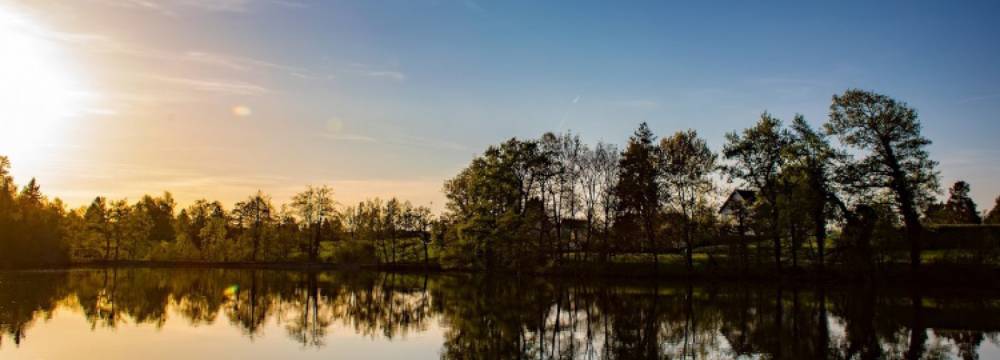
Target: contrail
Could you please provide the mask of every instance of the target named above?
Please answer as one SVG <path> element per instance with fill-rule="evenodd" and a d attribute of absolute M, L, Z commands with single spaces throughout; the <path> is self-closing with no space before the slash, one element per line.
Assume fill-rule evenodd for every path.
<path fill-rule="evenodd" d="M 574 99 L 572 100 L 570 105 L 566 107 L 566 108 L 558 126 L 557 129 L 560 130 L 563 128 L 568 116 L 568 112 L 569 112 L 573 105 L 577 104 L 581 98 L 581 95 L 576 95 Z"/>

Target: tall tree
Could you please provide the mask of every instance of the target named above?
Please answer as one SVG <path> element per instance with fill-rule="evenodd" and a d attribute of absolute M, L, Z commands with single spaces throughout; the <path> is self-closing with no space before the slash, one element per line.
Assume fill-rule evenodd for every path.
<path fill-rule="evenodd" d="M 103 197 L 96 197 L 88 207 L 85 213 L 84 218 L 87 230 L 92 232 L 98 235 L 104 243 L 104 255 L 103 260 L 110 260 L 111 252 L 111 231 L 108 211 L 107 200 Z"/>
<path fill-rule="evenodd" d="M 306 190 L 295 195 L 292 201 L 292 206 L 301 218 L 303 222 L 312 228 L 312 233 L 311 240 L 308 247 L 308 253 L 310 261 L 316 261 L 318 257 L 322 232 L 322 226 L 326 220 L 336 215 L 332 188 L 324 185 L 317 187 L 309 186 Z"/>
<path fill-rule="evenodd" d="M 645 237 L 644 250 L 652 256 L 654 261 L 654 266 L 658 265 L 657 229 L 661 195 L 657 172 L 658 150 L 655 144 L 655 136 L 644 121 L 639 126 L 629 140 L 621 156 L 619 164 L 620 174 L 618 183 L 616 187 L 616 196 L 618 200 L 618 215 L 621 225 L 640 228 Z"/>
<path fill-rule="evenodd" d="M 242 225 L 246 226 L 250 233 L 252 243 L 250 261 L 257 261 L 265 226 L 269 225 L 273 220 L 274 210 L 269 196 L 259 190 L 256 194 L 252 195 L 245 200 L 237 203 L 233 211 Z"/>
<path fill-rule="evenodd" d="M 188 220 L 186 224 L 179 229 L 192 243 L 199 253 L 200 258 L 203 260 L 213 257 L 217 258 L 220 254 L 212 254 L 211 251 L 218 248 L 218 244 L 211 243 L 212 237 L 202 236 L 206 228 L 213 222 L 225 222 L 226 217 L 226 213 L 221 203 L 217 201 L 210 202 L 205 199 L 198 199 L 186 209 L 182 210 L 187 216 Z"/>
<path fill-rule="evenodd" d="M 147 195 L 143 196 L 138 204 L 149 216 L 153 223 L 153 227 L 150 233 L 150 241 L 156 242 L 167 241 L 172 241 L 176 238 L 175 229 L 173 222 L 174 218 L 174 209 L 176 205 L 171 193 L 165 192 L 162 197 L 154 197 Z"/>
<path fill-rule="evenodd" d="M 397 245 L 398 231 L 400 227 L 400 222 L 403 211 L 402 205 L 399 200 L 394 197 L 386 202 L 382 223 L 384 227 L 384 233 L 389 237 L 390 243 L 390 252 L 389 263 L 397 263 Z"/>
<path fill-rule="evenodd" d="M 715 171 L 717 156 L 709 149 L 706 141 L 700 138 L 695 130 L 678 131 L 671 137 L 662 139 L 660 143 L 660 175 L 663 179 L 665 191 L 670 194 L 670 205 L 683 216 L 682 235 L 685 246 L 685 255 L 688 272 L 693 269 L 693 252 L 695 239 L 694 232 L 695 215 L 699 204 L 712 189 L 713 185 L 710 175 Z"/>
<path fill-rule="evenodd" d="M 586 236 L 583 248 L 586 255 L 593 252 L 593 241 L 595 230 L 595 224 L 599 215 L 599 207 L 601 196 L 601 163 L 596 149 L 591 149 L 585 145 L 581 151 L 580 164 L 580 174 L 578 178 L 580 187 L 582 211 L 586 221 Z"/>
<path fill-rule="evenodd" d="M 781 271 L 781 233 L 779 227 L 780 208 L 778 203 L 780 187 L 778 185 L 779 176 L 786 161 L 785 153 L 791 141 L 789 133 L 782 129 L 781 121 L 767 113 L 763 113 L 756 125 L 744 130 L 740 133 L 733 132 L 726 135 L 727 142 L 724 147 L 723 154 L 731 162 L 724 167 L 730 178 L 740 179 L 762 194 L 757 198 L 764 201 L 769 227 L 769 234 L 772 239 L 776 270 Z"/>
<path fill-rule="evenodd" d="M 857 150 L 857 156 L 849 162 L 845 170 L 852 188 L 865 190 L 888 191 L 895 197 L 895 205 L 903 219 L 910 247 L 910 262 L 914 270 L 919 269 L 920 260 L 922 227 L 919 212 L 922 204 L 928 203 L 939 188 L 938 173 L 936 169 L 937 162 L 930 160 L 926 148 L 932 142 L 921 135 L 921 127 L 916 111 L 904 103 L 884 95 L 853 88 L 840 95 L 835 95 L 830 110 L 830 118 L 826 126 L 826 132 L 837 137 L 841 143 Z"/>
<path fill-rule="evenodd" d="M 602 237 L 601 255 L 602 261 L 609 261 L 612 253 L 610 239 L 615 210 L 618 206 L 618 199 L 616 189 L 619 179 L 620 167 L 619 169 L 620 157 L 620 152 L 614 144 L 610 144 L 599 142 L 595 148 L 594 161 L 594 170 L 599 173 L 599 194 L 602 213 L 603 226 Z"/>
<path fill-rule="evenodd" d="M 813 129 L 805 120 L 803 116 L 797 114 L 791 126 L 793 139 L 790 153 L 790 167 L 804 176 L 808 191 L 796 200 L 806 205 L 812 221 L 814 239 L 817 249 L 818 267 L 823 270 L 825 263 L 825 248 L 827 236 L 827 220 L 831 197 L 835 196 L 833 187 L 831 185 L 835 168 L 839 162 L 843 161 L 845 155 L 833 148 L 826 135 Z"/>

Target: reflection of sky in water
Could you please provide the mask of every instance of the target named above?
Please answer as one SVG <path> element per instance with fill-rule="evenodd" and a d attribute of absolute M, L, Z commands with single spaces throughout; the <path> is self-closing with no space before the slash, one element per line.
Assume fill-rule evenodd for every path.
<path fill-rule="evenodd" d="M 305 347 L 289 338 L 278 317 L 270 318 L 262 329 L 252 340 L 244 335 L 238 327 L 234 327 L 224 315 L 218 316 L 213 323 L 192 326 L 174 309 L 168 310 L 168 319 L 161 328 L 148 324 L 137 325 L 130 319 L 115 329 L 98 327 L 92 331 L 82 313 L 74 309 L 60 308 L 54 312 L 51 320 L 37 321 L 19 347 L 15 347 L 12 340 L 6 335 L 0 351 L 0 359 L 138 359 L 144 360 L 165 359 L 275 359 L 287 358 L 308 359 L 437 359 L 442 342 L 442 332 L 437 321 L 430 321 L 425 332 L 412 332 L 388 340 L 381 336 L 367 337 L 357 335 L 352 328 L 336 321 L 328 327 L 324 347 Z"/>
<path fill-rule="evenodd" d="M 461 275 L 437 275 L 327 272 L 310 274 L 290 271 L 203 269 L 125 269 L 58 272 L 0 272 L 0 359 L 181 359 L 350 358 L 383 359 L 479 358 L 500 351 L 500 357 L 552 357 L 552 349 L 581 358 L 601 358 L 606 350 L 620 358 L 647 358 L 648 344 L 663 357 L 674 357 L 692 351 L 706 358 L 733 358 L 740 351 L 754 359 L 779 348 L 783 356 L 809 357 L 824 347 L 837 356 L 873 355 L 867 346 L 877 341 L 885 358 L 903 357 L 910 343 L 909 329 L 914 311 L 909 295 L 888 289 L 877 294 L 861 289 L 843 288 L 822 293 L 810 290 L 729 284 L 725 286 L 629 283 L 612 285 L 539 278 L 517 280 Z M 944 293 L 924 291 L 921 312 L 927 335 L 924 356 L 946 354 L 956 358 L 962 343 L 972 344 L 982 359 L 1000 358 L 1000 320 L 996 320 L 1000 305 L 990 293 Z M 825 301 L 827 336 L 821 330 L 820 301 Z"/>
<path fill-rule="evenodd" d="M 167 320 L 161 328 L 148 324 L 136 324 L 131 318 L 120 324 L 117 329 L 98 327 L 92 331 L 81 312 L 75 307 L 63 306 L 53 312 L 51 319 L 37 322 L 19 347 L 15 347 L 10 338 L 6 337 L 0 351 L 1 359 L 136 359 L 139 353 L 143 360 L 166 359 L 272 359 L 285 358 L 308 359 L 439 359 L 444 330 L 437 318 L 429 322 L 425 331 L 412 331 L 389 340 L 381 336 L 368 337 L 357 335 L 353 328 L 335 320 L 328 329 L 322 347 L 306 347 L 288 338 L 280 316 L 269 319 L 262 329 L 251 340 L 223 316 L 219 316 L 211 323 L 192 324 L 173 308 L 168 310 Z M 1000 359 L 1000 347 L 987 337 L 979 347 L 980 359 Z M 724 335 L 716 334 L 711 342 L 717 345 L 717 354 L 727 354 L 731 349 Z M 835 318 L 829 323 L 831 338 L 841 338 L 844 334 L 843 322 Z M 954 351 L 955 345 L 952 341 L 935 337 L 932 331 L 928 331 L 928 348 L 932 344 L 941 344 Z M 586 334 L 582 331 L 573 335 L 579 341 L 585 341 Z M 595 345 L 599 348 L 605 344 L 598 340 Z"/>

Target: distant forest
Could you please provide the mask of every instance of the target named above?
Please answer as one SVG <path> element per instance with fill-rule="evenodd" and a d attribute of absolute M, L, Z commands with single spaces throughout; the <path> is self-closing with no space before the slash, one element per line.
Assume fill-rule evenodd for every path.
<path fill-rule="evenodd" d="M 529 272 L 568 269 L 634 268 L 643 271 L 711 272 L 720 270 L 782 272 L 833 268 L 841 272 L 873 273 L 892 265 L 918 269 L 922 263 L 959 263 L 995 269 L 1000 266 L 1000 196 L 989 212 L 980 212 L 970 197 L 970 185 L 962 180 L 950 186 L 945 203 L 935 200 L 942 193 L 937 166 L 926 150 L 931 141 L 922 135 L 916 109 L 890 97 L 858 89 L 833 96 L 828 118 L 821 128 L 814 128 L 800 115 L 787 124 L 765 112 L 751 127 L 726 134 L 721 153 L 715 153 L 695 130 L 682 130 L 660 139 L 642 122 L 622 148 L 610 143 L 585 144 L 574 133 L 547 133 L 536 139 L 511 139 L 488 148 L 443 186 L 448 203 L 441 214 L 399 199 L 372 199 L 348 206 L 338 206 L 330 186 L 307 187 L 288 204 L 275 205 L 267 194 L 259 191 L 229 207 L 217 201 L 199 200 L 181 209 L 169 193 L 143 197 L 134 202 L 96 197 L 89 206 L 69 210 L 58 198 L 49 200 L 34 179 L 19 187 L 10 175 L 11 161 L 0 155 L 0 267 L 26 267 L 145 262 L 224 263 L 283 263 L 400 266 Z"/>

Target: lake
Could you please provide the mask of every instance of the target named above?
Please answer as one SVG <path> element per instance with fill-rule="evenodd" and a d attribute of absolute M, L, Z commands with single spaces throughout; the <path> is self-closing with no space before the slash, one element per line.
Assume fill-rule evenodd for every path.
<path fill-rule="evenodd" d="M 235 269 L 158 269 L 132 268 L 56 271 L 0 272 L 0 359 L 259 359 L 282 358 L 323 359 L 525 359 L 766 358 L 795 359 L 830 358 L 1000 358 L 1000 299 L 995 292 L 978 290 L 882 289 L 862 285 L 831 287 L 720 283 L 653 282 L 623 279 L 518 278 L 464 274 L 407 274 L 376 272 L 313 272 Z"/>

